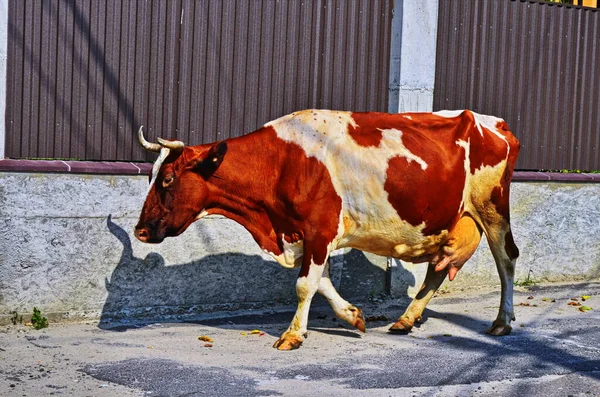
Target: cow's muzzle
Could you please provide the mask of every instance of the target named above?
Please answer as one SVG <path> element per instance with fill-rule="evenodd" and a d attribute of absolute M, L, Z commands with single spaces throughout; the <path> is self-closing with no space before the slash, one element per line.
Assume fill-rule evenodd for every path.
<path fill-rule="evenodd" d="M 164 240 L 164 236 L 159 236 L 151 232 L 149 228 L 137 225 L 134 232 L 135 237 L 140 241 L 146 243 L 160 243 Z"/>

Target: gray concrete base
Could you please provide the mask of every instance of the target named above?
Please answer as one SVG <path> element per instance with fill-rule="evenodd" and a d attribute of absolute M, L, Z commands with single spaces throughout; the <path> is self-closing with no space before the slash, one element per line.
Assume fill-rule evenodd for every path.
<path fill-rule="evenodd" d="M 168 239 L 158 246 L 139 243 L 131 234 L 147 191 L 147 176 L 98 176 L 53 174 L 0 173 L 0 323 L 8 322 L 12 311 L 30 315 L 34 306 L 54 320 L 78 320 L 84 318 L 101 318 L 104 322 L 126 318 L 162 316 L 186 317 L 213 311 L 296 305 L 295 282 L 298 271 L 283 268 L 262 252 L 246 230 L 235 222 L 224 218 L 208 218 L 194 224 L 180 237 Z M 331 261 L 333 281 L 345 298 L 361 301 L 385 292 L 386 259 L 352 250 L 336 252 Z"/>
<path fill-rule="evenodd" d="M 398 90 L 398 112 L 413 112 L 430 111 L 433 107 L 433 89 L 423 89 L 415 88 L 415 89 L 400 87 Z"/>
<path fill-rule="evenodd" d="M 213 311 L 255 308 L 275 308 L 295 305 L 295 282 L 297 270 L 284 269 L 261 251 L 244 228 L 225 218 L 211 218 L 196 223 L 180 237 L 169 239 L 159 245 L 142 244 L 133 238 L 131 232 L 136 221 L 147 189 L 147 178 L 143 176 L 114 176 L 18 173 L 0 173 L 0 322 L 7 323 L 13 311 L 29 315 L 35 305 L 53 319 L 72 320 L 91 318 L 112 321 L 124 318 L 171 316 L 182 318 Z M 521 251 L 516 274 L 517 281 L 564 281 L 600 278 L 600 184 L 549 183 L 512 183 L 512 221 L 516 243 Z M 352 250 L 341 250 L 332 257 L 332 278 L 342 296 L 353 302 L 365 301 L 389 290 L 395 298 L 415 294 L 424 276 L 425 266 L 393 262 L 394 266 L 388 266 L 388 259 Z M 475 255 L 465 266 L 456 279 L 441 288 L 462 288 L 474 285 L 497 285 L 498 279 L 493 261 L 484 241 Z"/>

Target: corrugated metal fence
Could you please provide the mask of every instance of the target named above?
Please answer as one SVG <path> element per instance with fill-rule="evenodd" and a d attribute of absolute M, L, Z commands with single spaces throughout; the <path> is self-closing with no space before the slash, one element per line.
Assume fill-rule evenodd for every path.
<path fill-rule="evenodd" d="M 522 149 L 517 168 L 522 169 L 567 169 L 600 170 L 600 14 L 598 10 L 540 2 L 512 0 L 453 0 L 440 2 L 434 107 L 438 110 L 466 108 L 503 117 L 521 141 Z"/>
<path fill-rule="evenodd" d="M 197 144 L 244 134 L 281 115 L 303 108 L 322 108 L 385 111 L 387 107 L 390 34 L 393 0 L 267 0 L 247 1 L 225 0 L 9 0 L 8 104 L 7 109 L 7 158 L 72 158 L 102 160 L 143 160 L 148 158 L 133 139 L 139 123 L 146 125 L 149 139 L 160 136 Z"/>

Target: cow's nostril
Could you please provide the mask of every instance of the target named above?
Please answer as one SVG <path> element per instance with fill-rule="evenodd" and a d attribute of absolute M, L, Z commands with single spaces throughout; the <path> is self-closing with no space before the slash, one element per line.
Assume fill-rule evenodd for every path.
<path fill-rule="evenodd" d="M 147 229 L 145 228 L 135 229 L 135 234 L 138 239 L 143 241 L 148 239 L 149 235 L 149 233 Z"/>

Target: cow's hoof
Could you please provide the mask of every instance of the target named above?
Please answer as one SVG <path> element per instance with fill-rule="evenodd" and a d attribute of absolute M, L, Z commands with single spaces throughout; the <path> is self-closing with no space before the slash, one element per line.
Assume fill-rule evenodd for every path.
<path fill-rule="evenodd" d="M 401 318 L 389 328 L 389 332 L 394 333 L 405 334 L 409 333 L 412 329 L 414 325 L 414 324 L 410 323 L 407 319 Z"/>
<path fill-rule="evenodd" d="M 352 324 L 353 326 L 359 330 L 364 333 L 366 332 L 366 324 L 362 311 L 358 308 L 353 306 L 350 310 L 352 313 L 354 318 Z"/>
<path fill-rule="evenodd" d="M 279 350 L 283 350 L 287 351 L 297 349 L 300 347 L 303 341 L 303 338 L 297 336 L 289 335 L 285 335 L 280 338 L 274 343 L 273 347 Z"/>
<path fill-rule="evenodd" d="M 512 326 L 501 323 L 494 322 L 491 327 L 487 330 L 487 334 L 494 336 L 502 336 L 509 335 L 512 330 Z"/>

